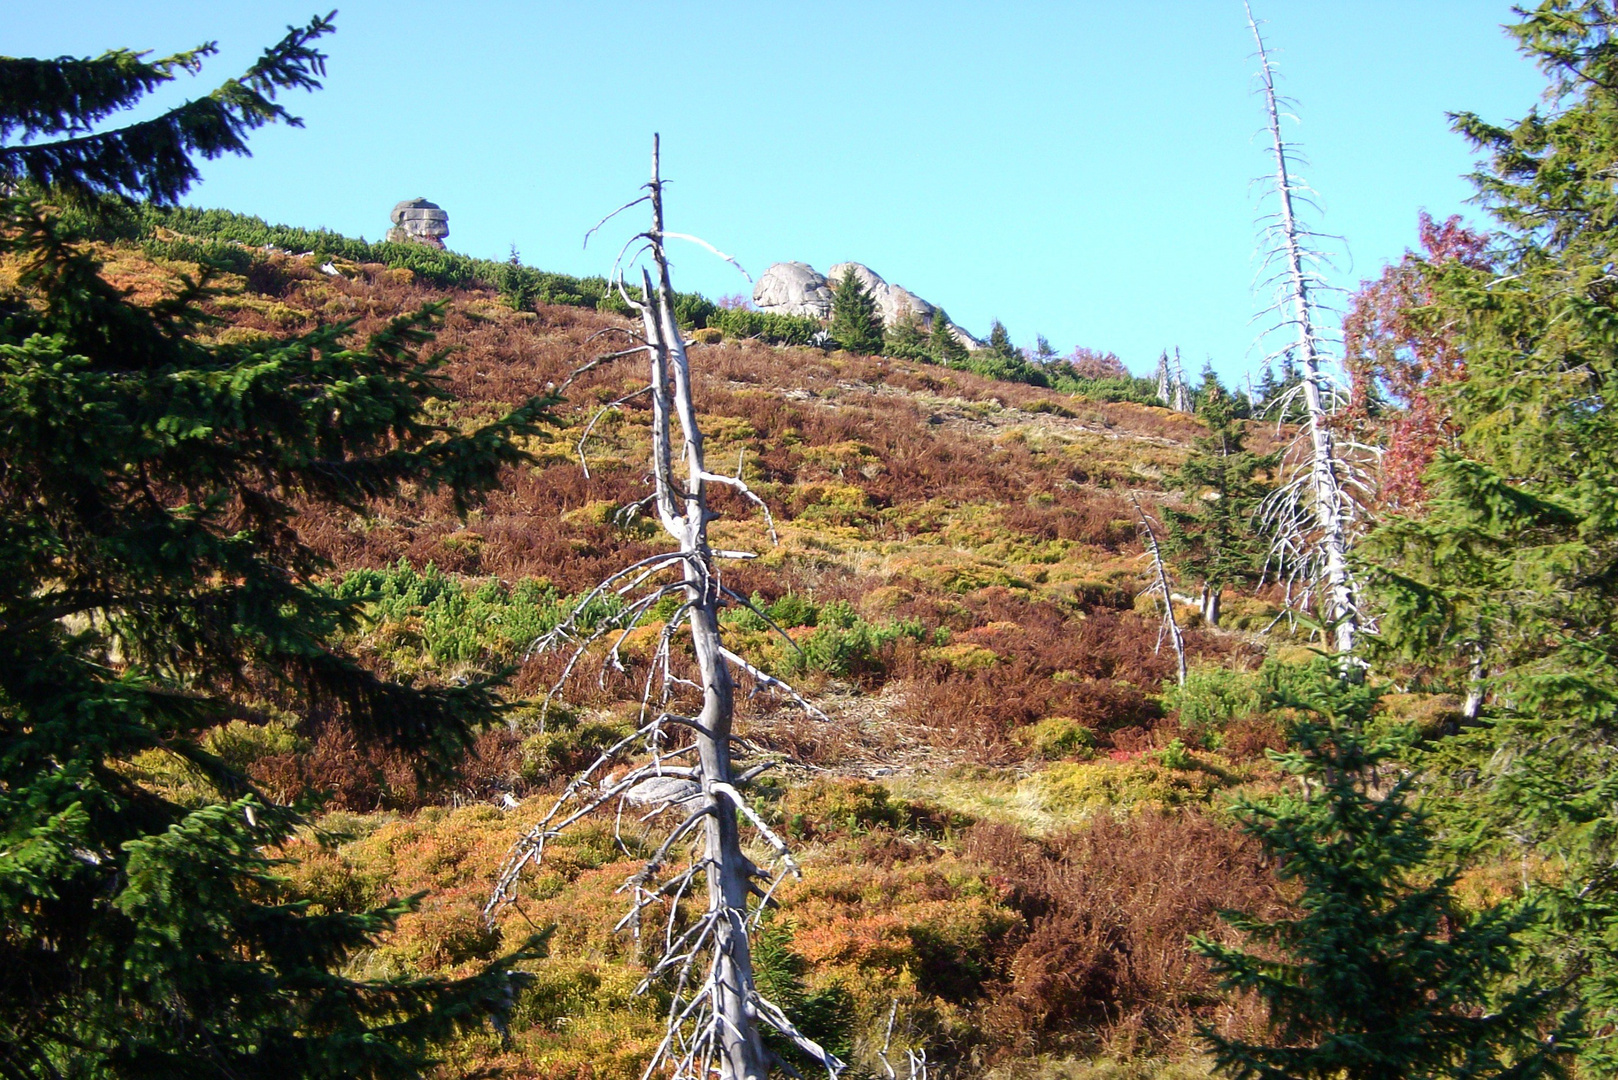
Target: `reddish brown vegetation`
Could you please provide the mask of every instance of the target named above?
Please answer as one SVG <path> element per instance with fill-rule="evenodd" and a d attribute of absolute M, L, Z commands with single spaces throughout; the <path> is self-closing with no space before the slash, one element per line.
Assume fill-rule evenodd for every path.
<path fill-rule="evenodd" d="M 948 508 L 993 508 L 983 528 L 1025 544 L 1077 543 L 1104 557 L 1137 548 L 1131 508 L 1118 494 L 1089 485 L 1083 465 L 973 424 L 970 403 L 1021 411 L 1015 423 L 1063 424 L 1162 446 L 1183 444 L 1201 428 L 1189 417 L 1131 404 L 1077 403 L 1051 391 L 912 362 L 765 346 L 748 340 L 697 348 L 698 401 L 729 455 L 743 451 L 749 478 L 766 491 L 781 518 L 810 514 L 814 525 L 853 526 L 870 541 L 900 541 L 946 527 Z M 1096 731 L 1100 748 L 1159 745 L 1172 737 L 1154 695 L 1170 669 L 1152 622 L 1126 611 L 1134 590 L 1111 579 L 1073 583 L 1063 604 L 1004 587 L 959 591 L 893 574 L 854 574 L 806 558 L 726 570 L 732 589 L 772 599 L 788 592 L 856 603 L 878 586 L 903 588 L 879 617 L 916 619 L 999 658 L 986 665 L 955 665 L 939 651 L 904 638 L 850 673 L 869 693 L 896 679 L 904 691 L 888 698 L 922 738 L 985 763 L 1026 757 L 1015 730 L 1049 716 L 1066 716 Z M 615 569 L 662 550 L 646 530 L 614 524 L 583 508 L 627 505 L 646 494 L 635 440 L 644 400 L 622 404 L 623 434 L 599 428 L 589 476 L 558 442 L 534 465 L 515 469 L 469 520 L 458 518 L 446 499 L 419 493 L 381 503 L 363 520 L 310 509 L 297 525 L 337 567 L 379 567 L 399 560 L 507 582 L 542 576 L 567 594 L 586 590 Z M 399 274 L 368 267 L 354 280 L 319 275 L 297 260 L 274 259 L 255 268 L 248 287 L 281 303 L 270 311 L 246 307 L 225 312 L 235 325 L 285 331 L 290 317 L 354 319 L 357 334 L 370 332 L 401 311 L 446 298 L 449 307 L 439 336 L 445 385 L 458 399 L 453 423 L 487 416 L 567 378 L 581 362 L 618 343 L 617 336 L 591 337 L 627 324 L 613 316 L 566 306 L 512 314 L 479 290 L 433 293 Z M 309 786 L 329 789 L 337 805 L 360 808 L 404 806 L 445 795 L 407 780 L 403 765 L 337 731 L 321 731 L 305 758 L 263 763 L 264 781 L 286 796 Z M 775 702 L 757 698 L 743 709 L 771 744 L 827 765 L 881 751 L 869 725 L 853 721 L 817 726 L 776 724 Z M 486 794 L 514 783 L 516 743 L 504 733 L 484 736 L 452 790 Z M 639 370 L 608 365 L 579 377 L 558 415 L 574 432 L 600 405 L 635 387 Z M 575 679 L 568 697 L 576 708 L 607 708 L 636 695 L 629 679 Z M 543 694 L 561 673 L 562 657 L 544 656 L 523 664 L 511 684 L 515 695 Z M 1232 647 L 1228 638 L 1192 633 L 1193 653 L 1215 657 Z M 741 500 L 719 490 L 713 504 L 726 518 L 751 516 Z M 1238 736 L 1242 747 L 1266 745 L 1269 732 Z"/>
<path fill-rule="evenodd" d="M 992 634 L 968 633 L 965 638 L 986 644 L 1006 658 L 999 663 L 963 672 L 940 662 L 926 663 L 921 653 L 902 654 L 894 670 L 905 682 L 903 717 L 928 731 L 932 742 L 966 751 L 983 763 L 1001 763 L 1026 757 L 1027 749 L 1012 738 L 1016 729 L 1050 716 L 1069 717 L 1096 732 L 1098 746 L 1138 749 L 1174 738 L 1177 728 L 1159 741 L 1149 735 L 1165 718 L 1154 691 L 1172 673 L 1173 663 L 1168 651 L 1158 648 L 1156 622 L 1132 613 L 1095 609 L 1087 615 L 1071 615 L 1048 603 L 1031 602 L 1007 590 L 986 589 L 970 599 L 981 624 L 993 628 Z M 1224 639 L 1193 632 L 1186 637 L 1192 655 L 1199 658 L 1223 655 L 1229 647 Z"/>
<path fill-rule="evenodd" d="M 1037 842 L 1006 826 L 978 825 L 966 832 L 966 854 L 990 866 L 1008 901 L 1026 920 L 1026 930 L 1015 937 L 1004 979 L 990 990 L 983 1026 L 1009 1052 L 1029 1052 L 1064 1045 L 1128 1053 L 1187 1036 L 1193 1019 L 1209 1020 L 1216 987 L 1205 966 L 1187 947 L 1188 934 L 1225 934 L 1216 913 L 1224 908 L 1273 916 L 1282 908 L 1276 885 L 1252 840 L 1193 811 L 1172 815 L 1144 812 L 1121 821 L 1102 815 L 1087 827 Z M 1227 1014 L 1224 1023 L 1252 1023 L 1255 1017 Z"/>
<path fill-rule="evenodd" d="M 1423 497 L 1422 475 L 1439 447 L 1453 435 L 1446 410 L 1434 391 L 1466 379 L 1465 361 L 1455 342 L 1454 330 L 1429 308 L 1433 301 L 1432 276 L 1449 263 L 1476 270 L 1488 267 L 1487 236 L 1464 227 L 1458 214 L 1438 225 L 1424 210 L 1418 219 L 1423 256 L 1408 252 L 1399 263 L 1387 266 L 1378 280 L 1362 282 L 1344 322 L 1345 349 L 1352 382 L 1352 419 L 1363 424 L 1372 423 L 1371 403 L 1379 394 L 1402 412 L 1382 421 L 1386 428 L 1378 499 L 1392 509 L 1415 507 Z"/>

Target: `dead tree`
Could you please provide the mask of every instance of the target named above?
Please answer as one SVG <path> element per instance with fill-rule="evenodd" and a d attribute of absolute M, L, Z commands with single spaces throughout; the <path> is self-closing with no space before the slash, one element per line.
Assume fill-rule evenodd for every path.
<path fill-rule="evenodd" d="M 1157 647 L 1160 651 L 1164 635 L 1170 638 L 1176 655 L 1178 684 L 1184 686 L 1187 676 L 1187 668 L 1183 636 L 1178 626 L 1173 607 L 1173 597 L 1164 562 L 1150 518 L 1134 493 L 1130 491 L 1129 498 L 1136 511 L 1142 530 L 1146 553 L 1151 558 L 1155 580 L 1142 595 L 1160 595 L 1163 606 L 1163 615 Z"/>
<path fill-rule="evenodd" d="M 646 254 L 656 273 L 643 269 L 639 296 L 624 286 L 620 269 L 613 274 L 620 296 L 638 314 L 642 328 L 631 348 L 608 356 L 638 355 L 650 364 L 651 439 L 652 507 L 675 549 L 625 567 L 600 583 L 561 625 L 534 645 L 535 650 L 572 646 L 556 693 L 592 647 L 605 648 L 604 665 L 624 670 L 618 648 L 637 622 L 666 596 L 679 602 L 661 631 L 644 683 L 640 726 L 571 782 L 548 815 L 513 846 L 485 913 L 515 899 L 521 872 L 542 860 L 546 844 L 568 826 L 595 812 L 614 811 L 620 830 L 626 814 L 645 823 L 674 817 L 651 854 L 621 888 L 631 899 L 618 928 L 641 938 L 651 924 L 661 946 L 640 989 L 662 980 L 671 992 L 665 1035 L 644 1075 L 666 1068 L 675 1080 L 763 1080 L 776 1062 L 761 1039 L 761 1024 L 775 1029 L 837 1077 L 845 1065 L 799 1030 L 756 987 L 748 937 L 779 883 L 799 871 L 787 846 L 751 806 L 743 791 L 764 765 L 740 772 L 733 757 L 734 672 L 743 672 L 759 686 L 784 693 L 812 715 L 824 718 L 796 693 L 725 648 L 718 615 L 726 603 L 751 604 L 725 587 L 719 561 L 752 555 L 713 549 L 709 542 L 708 485 L 724 484 L 764 508 L 742 478 L 709 471 L 693 399 L 691 366 L 675 313 L 665 242 L 672 238 L 706 242 L 665 230 L 656 136 L 648 192 L 607 217 L 649 201 L 652 226 L 626 244 L 617 264 L 637 241 L 644 245 L 629 264 Z M 585 607 L 610 590 L 626 599 L 621 612 L 586 633 L 580 629 Z M 759 868 L 742 849 L 743 826 L 773 853 L 771 869 Z M 702 700 L 693 716 L 672 711 L 681 694 Z M 689 657 L 675 641 L 688 630 Z M 682 852 L 695 849 L 682 869 Z"/>
<path fill-rule="evenodd" d="M 1186 384 L 1179 350 L 1176 346 L 1174 360 L 1173 385 L 1173 396 L 1172 409 L 1177 412 L 1190 413 L 1194 411 L 1191 395 Z"/>
<path fill-rule="evenodd" d="M 897 1072 L 894 1068 L 889 1056 L 898 1009 L 898 1002 L 895 998 L 890 1009 L 883 1045 L 878 1052 L 878 1056 L 888 1080 L 898 1080 Z M 905 1050 L 908 1068 L 908 1080 L 929 1080 L 929 1066 L 925 1045 Z"/>
<path fill-rule="evenodd" d="M 1364 489 L 1365 477 L 1348 456 L 1362 450 L 1333 430 L 1332 417 L 1342 399 L 1340 389 L 1327 369 L 1329 340 L 1323 329 L 1318 294 L 1329 287 L 1321 271 L 1327 261 L 1317 244 L 1323 237 L 1300 224 L 1297 207 L 1308 201 L 1309 187 L 1295 174 L 1296 147 L 1284 139 L 1281 129 L 1281 101 L 1275 87 L 1275 70 L 1249 4 L 1243 1 L 1256 48 L 1275 172 L 1267 178 L 1278 204 L 1275 213 L 1264 219 L 1266 243 L 1261 272 L 1274 291 L 1272 305 L 1258 317 L 1273 313 L 1278 318 L 1268 332 L 1282 335 L 1284 342 L 1266 361 L 1289 354 L 1298 365 L 1301 384 L 1275 404 L 1281 417 L 1301 395 L 1304 417 L 1299 439 L 1285 456 L 1286 476 L 1260 510 L 1275 538 L 1271 563 L 1303 603 L 1318 595 L 1323 622 L 1333 630 L 1337 652 L 1351 654 L 1362 621 L 1357 590 L 1348 559 L 1358 508 L 1353 491 Z"/>

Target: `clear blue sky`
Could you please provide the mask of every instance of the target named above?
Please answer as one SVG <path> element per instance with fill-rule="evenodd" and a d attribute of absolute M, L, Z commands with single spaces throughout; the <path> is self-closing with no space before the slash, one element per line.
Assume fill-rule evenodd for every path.
<path fill-rule="evenodd" d="M 1193 370 L 1208 356 L 1228 378 L 1248 368 L 1253 335 L 1254 176 L 1266 171 L 1250 44 L 1239 0 L 1029 3 L 820 2 L 420 3 L 349 0 L 339 11 L 325 90 L 287 99 L 307 127 L 258 132 L 252 158 L 212 162 L 187 201 L 378 239 L 394 201 L 424 195 L 449 211 L 452 249 L 503 258 L 515 242 L 527 264 L 574 274 L 605 273 L 619 240 L 580 250 L 584 230 L 644 182 L 651 131 L 662 131 L 671 228 L 703 235 L 756 274 L 773 261 L 859 261 L 935 303 L 980 336 L 998 316 L 1021 345 L 1043 332 L 1063 352 L 1076 345 L 1115 351 L 1137 370 L 1150 370 L 1161 347 L 1179 345 Z M 1472 155 L 1444 118 L 1453 109 L 1512 119 L 1532 106 L 1544 83 L 1499 28 L 1511 18 L 1507 0 L 1255 0 L 1303 122 L 1291 132 L 1309 152 L 1326 230 L 1346 236 L 1352 258 L 1339 279 L 1349 287 L 1413 244 L 1417 211 L 1464 212 Z M 217 38 L 223 53 L 170 95 L 204 93 L 316 9 L 307 1 L 3 0 L 4 51 L 20 55 L 86 55 L 114 45 L 169 51 Z M 717 296 L 749 289 L 736 273 L 694 247 L 675 264 L 675 285 Z"/>

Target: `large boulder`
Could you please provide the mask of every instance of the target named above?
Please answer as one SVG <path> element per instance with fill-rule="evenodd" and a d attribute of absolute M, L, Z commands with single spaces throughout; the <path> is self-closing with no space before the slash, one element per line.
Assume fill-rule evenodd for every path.
<path fill-rule="evenodd" d="M 400 201 L 389 214 L 394 227 L 387 231 L 385 238 L 388 242 L 419 243 L 441 249 L 445 247 L 443 240 L 449 235 L 447 212 L 437 205 L 423 198 Z"/>
<path fill-rule="evenodd" d="M 758 280 L 753 292 L 753 302 L 760 311 L 797 316 L 804 316 L 823 319 L 830 316 L 832 305 L 832 295 L 826 278 L 803 262 L 785 262 L 771 265 Z"/>
<path fill-rule="evenodd" d="M 909 314 L 913 314 L 919 318 L 923 324 L 930 325 L 936 309 L 933 305 L 900 286 L 889 284 L 886 297 L 878 297 L 879 309 L 883 311 L 885 324 L 892 325 L 903 320 Z"/>
<path fill-rule="evenodd" d="M 761 311 L 825 319 L 831 316 L 833 290 L 848 271 L 852 271 L 856 279 L 873 297 L 884 326 L 894 326 L 910 315 L 916 316 L 925 328 L 929 328 L 937 310 L 935 306 L 901 286 L 890 284 L 864 264 L 849 262 L 834 264 L 824 276 L 800 261 L 772 264 L 760 278 L 753 292 L 754 305 Z M 985 344 L 951 322 L 950 331 L 967 349 L 981 349 Z"/>

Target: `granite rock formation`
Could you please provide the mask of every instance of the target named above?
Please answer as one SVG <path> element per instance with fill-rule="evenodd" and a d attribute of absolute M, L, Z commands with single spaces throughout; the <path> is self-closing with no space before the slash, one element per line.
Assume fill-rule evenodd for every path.
<path fill-rule="evenodd" d="M 419 243 L 441 249 L 445 247 L 444 240 L 449 234 L 447 213 L 437 205 L 422 197 L 398 202 L 389 215 L 394 227 L 387 231 L 385 238 L 388 242 Z"/>
<path fill-rule="evenodd" d="M 824 319 L 830 316 L 832 305 L 832 292 L 827 279 L 804 262 L 785 262 L 771 265 L 758 280 L 753 292 L 753 303 L 762 311 Z"/>
<path fill-rule="evenodd" d="M 894 326 L 911 313 L 919 318 L 925 328 L 930 326 L 936 310 L 935 306 L 901 286 L 889 283 L 865 265 L 855 262 L 835 263 L 824 276 L 801 261 L 772 264 L 760 278 L 753 292 L 753 302 L 761 311 L 825 319 L 831 314 L 832 292 L 847 270 L 852 270 L 856 278 L 872 295 L 885 326 Z M 983 348 L 983 343 L 951 322 L 951 332 L 969 349 Z"/>

